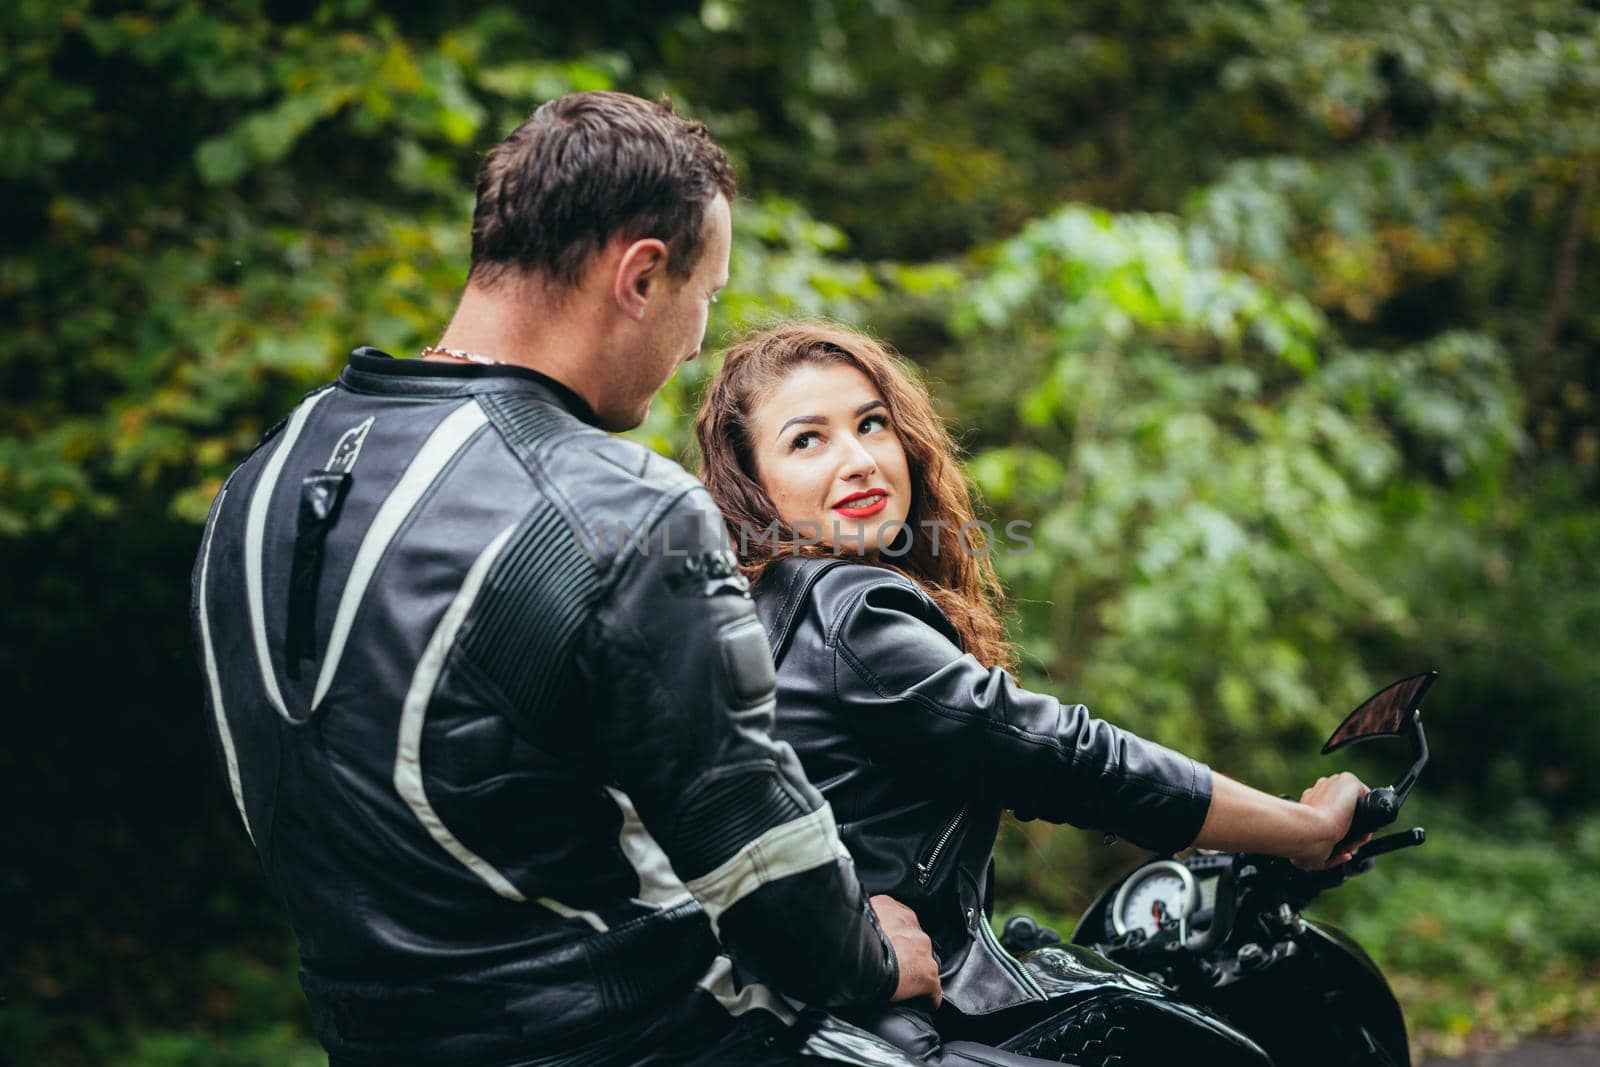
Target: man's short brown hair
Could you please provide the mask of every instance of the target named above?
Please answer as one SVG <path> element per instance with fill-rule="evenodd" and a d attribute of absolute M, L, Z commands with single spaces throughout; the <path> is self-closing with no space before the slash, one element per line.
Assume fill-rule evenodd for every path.
<path fill-rule="evenodd" d="M 692 272 L 701 251 L 705 209 L 719 192 L 731 201 L 738 190 L 731 166 L 723 150 L 713 142 L 704 124 L 677 117 L 668 99 L 658 103 L 616 92 L 581 92 L 548 101 L 490 152 L 479 173 L 472 233 L 472 265 L 468 279 L 492 286 L 508 275 L 526 272 L 541 274 L 561 289 L 576 284 L 589 257 L 618 235 L 631 239 L 656 236 L 669 246 L 668 272 L 680 277 Z"/>

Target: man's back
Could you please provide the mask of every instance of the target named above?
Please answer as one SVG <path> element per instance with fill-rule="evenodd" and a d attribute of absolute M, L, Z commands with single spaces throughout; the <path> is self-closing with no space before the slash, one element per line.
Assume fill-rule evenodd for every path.
<path fill-rule="evenodd" d="M 767 739 L 773 682 L 765 641 L 704 490 L 677 466 L 590 426 L 582 400 L 532 371 L 399 361 L 359 350 L 337 384 L 310 395 L 235 473 L 216 500 L 195 571 L 195 620 L 220 756 L 242 816 L 301 942 L 304 984 L 322 1039 L 336 1059 L 512 1060 L 533 1051 L 590 1057 L 637 1039 L 639 1026 L 683 1011 L 724 940 L 824 1001 L 886 1000 L 895 983 L 892 955 L 870 921 L 839 923 L 837 943 L 812 946 L 811 975 L 770 919 L 821 894 L 848 913 L 866 911 L 826 810 L 787 750 Z"/>

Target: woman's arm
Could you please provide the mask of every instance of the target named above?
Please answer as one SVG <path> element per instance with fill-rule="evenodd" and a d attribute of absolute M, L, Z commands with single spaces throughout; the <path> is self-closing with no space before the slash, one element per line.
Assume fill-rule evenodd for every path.
<path fill-rule="evenodd" d="M 882 765 L 926 780 L 932 789 L 991 799 L 1021 816 L 1109 831 L 1151 850 L 1168 851 L 1189 846 L 1203 827 L 1211 797 L 1211 771 L 1190 758 L 1092 717 L 1085 707 L 1021 688 L 1003 669 L 987 667 L 960 649 L 955 631 L 929 598 L 904 578 L 876 567 L 840 567 L 820 577 L 814 590 L 829 649 L 826 660 L 802 668 L 836 702 L 849 728 Z"/>
<path fill-rule="evenodd" d="M 1231 851 L 1254 851 L 1287 857 L 1302 867 L 1318 869 L 1345 862 L 1371 835 L 1346 842 L 1355 804 L 1369 790 L 1353 775 L 1346 772 L 1323 778 L 1303 793 L 1299 803 L 1277 798 L 1213 772 L 1212 801 L 1194 846 Z"/>
<path fill-rule="evenodd" d="M 834 654 L 832 686 L 854 729 L 882 761 L 956 789 L 990 795 L 1021 815 L 1105 830 L 1159 852 L 1191 846 L 1261 852 L 1288 857 L 1302 866 L 1321 867 L 1346 859 L 1356 840 L 1331 856 L 1348 832 L 1355 802 L 1367 789 L 1350 774 L 1319 780 L 1297 803 L 1276 798 L 1213 772 L 1185 756 L 1092 717 L 1086 708 L 1021 688 L 1002 669 L 986 667 L 959 649 L 955 632 L 931 600 L 900 576 L 863 567 L 844 567 L 820 578 L 817 589 Z"/>

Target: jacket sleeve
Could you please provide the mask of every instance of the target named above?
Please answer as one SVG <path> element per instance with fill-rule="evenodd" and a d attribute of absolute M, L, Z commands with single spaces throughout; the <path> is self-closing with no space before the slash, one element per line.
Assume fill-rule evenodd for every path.
<path fill-rule="evenodd" d="M 704 909 L 724 946 L 742 965 L 778 990 L 818 1006 L 888 1002 L 899 980 L 893 950 L 877 923 L 824 799 L 807 781 L 790 746 L 771 739 L 775 681 L 769 647 L 728 543 L 723 521 L 703 488 L 682 494 L 652 526 L 645 543 L 626 545 L 613 565 L 617 581 L 603 600 L 589 654 L 591 682 L 597 692 L 595 729 L 612 772 L 681 879 Z"/>
<path fill-rule="evenodd" d="M 1146 848 L 1171 852 L 1189 845 L 1199 833 L 1209 807 L 1212 789 L 1210 769 L 1187 757 L 1092 717 L 1085 707 L 1021 688 L 1001 668 L 988 668 L 958 646 L 959 637 L 933 601 L 900 576 L 880 571 L 862 588 L 843 597 L 826 634 L 833 656 L 835 694 L 851 723 L 880 759 L 958 783 L 960 788 L 993 797 L 1023 818 L 1039 818 L 1112 832 Z"/>

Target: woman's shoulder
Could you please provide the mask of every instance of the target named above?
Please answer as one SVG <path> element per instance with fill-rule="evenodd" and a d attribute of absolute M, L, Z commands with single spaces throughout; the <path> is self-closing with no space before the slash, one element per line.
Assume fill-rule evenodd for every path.
<path fill-rule="evenodd" d="M 905 594 L 920 600 L 927 600 L 926 594 L 916 582 L 897 570 L 857 560 L 841 560 L 839 566 L 829 567 L 818 576 L 811 588 L 811 599 L 818 604 L 841 604 L 847 600 L 858 598 L 876 590 Z"/>
<path fill-rule="evenodd" d="M 753 592 L 763 619 L 780 623 L 782 630 L 803 618 L 822 627 L 830 642 L 863 613 L 879 617 L 909 617 L 942 631 L 953 631 L 937 604 L 918 583 L 897 570 L 853 559 L 803 557 L 783 560 L 771 567 Z"/>
<path fill-rule="evenodd" d="M 770 639 L 776 640 L 799 618 L 811 618 L 828 628 L 850 607 L 875 590 L 882 590 L 892 596 L 932 604 L 916 583 L 897 571 L 850 558 L 801 556 L 779 559 L 769 566 L 750 590 Z"/>
<path fill-rule="evenodd" d="M 832 602 L 841 598 L 852 597 L 874 588 L 885 587 L 904 590 L 913 594 L 922 594 L 917 584 L 898 571 L 847 557 L 792 556 L 780 559 L 769 565 L 750 591 L 757 603 L 776 603 L 801 597 L 812 602 Z"/>
<path fill-rule="evenodd" d="M 920 584 L 898 571 L 862 562 L 830 569 L 813 584 L 810 598 L 815 609 L 812 616 L 823 628 L 823 643 L 862 662 L 877 664 L 880 671 L 889 658 L 922 665 L 931 661 L 944 662 L 960 653 L 961 638 L 937 603 Z"/>

